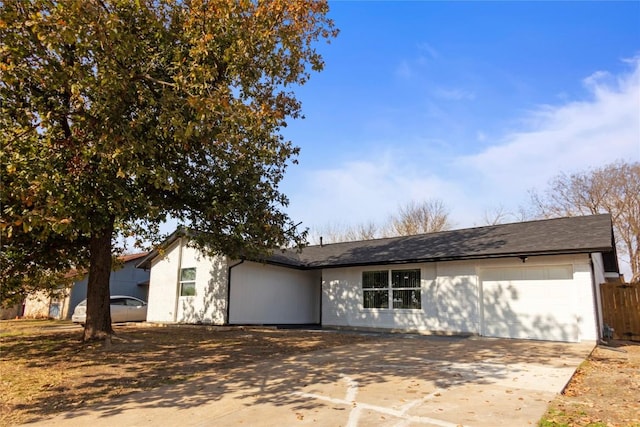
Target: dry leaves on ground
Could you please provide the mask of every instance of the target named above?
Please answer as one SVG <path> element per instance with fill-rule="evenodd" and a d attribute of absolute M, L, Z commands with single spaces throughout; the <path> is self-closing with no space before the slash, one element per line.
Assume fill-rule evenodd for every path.
<path fill-rule="evenodd" d="M 180 326 L 158 327 L 138 325 L 116 326 L 111 346 L 105 347 L 99 343 L 81 344 L 81 328 L 65 322 L 20 320 L 2 322 L 0 333 L 2 344 L 0 355 L 0 387 L 2 391 L 0 402 L 0 425 L 13 425 L 138 391 L 157 387 L 216 372 L 243 367 L 256 361 L 274 357 L 282 358 L 316 350 L 365 341 L 373 338 L 360 335 L 322 331 L 282 330 L 270 328 L 231 328 L 203 326 Z"/>
<path fill-rule="evenodd" d="M 622 426 L 640 427 L 640 343 L 617 342 L 607 346 L 598 346 L 587 360 L 580 367 L 564 391 L 563 395 L 559 396 L 552 402 L 546 415 L 541 422 L 540 426 L 591 426 L 595 427 Z"/>

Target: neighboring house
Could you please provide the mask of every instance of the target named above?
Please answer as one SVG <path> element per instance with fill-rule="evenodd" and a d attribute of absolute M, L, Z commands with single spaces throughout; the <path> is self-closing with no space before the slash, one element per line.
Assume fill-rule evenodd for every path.
<path fill-rule="evenodd" d="M 610 215 L 595 215 L 499 225 L 418 235 L 306 247 L 301 253 L 291 250 L 279 251 L 264 261 L 234 260 L 224 256 L 207 257 L 189 245 L 187 236 L 180 230 L 171 235 L 161 247 L 141 260 L 138 266 L 150 270 L 148 322 L 232 324 L 318 324 L 328 327 L 379 329 L 447 334 L 471 334 L 492 337 L 524 338 L 575 342 L 598 339 L 602 326 L 601 305 L 598 284 L 619 276 Z"/>
<path fill-rule="evenodd" d="M 23 308 L 22 303 L 18 303 L 8 307 L 4 307 L 0 306 L 0 320 L 5 320 L 17 318 L 21 315 Z"/>
<path fill-rule="evenodd" d="M 55 297 L 49 296 L 45 291 L 39 291 L 27 296 L 23 304 L 21 317 L 28 318 L 44 318 L 63 319 L 68 311 L 68 304 L 64 304 L 69 300 L 66 296 L 68 289 L 59 296 L 61 297 Z"/>
<path fill-rule="evenodd" d="M 76 305 L 86 298 L 87 293 L 88 275 L 73 272 L 69 274 L 79 275 L 79 279 L 65 292 L 65 296 L 58 298 L 51 298 L 43 292 L 38 292 L 27 297 L 24 305 L 23 318 L 39 318 L 70 319 Z M 110 275 L 110 295 L 128 295 L 147 300 L 148 294 L 149 272 L 137 269 L 136 265 L 142 257 L 146 256 L 147 252 L 120 256 L 118 259 L 120 263 Z"/>

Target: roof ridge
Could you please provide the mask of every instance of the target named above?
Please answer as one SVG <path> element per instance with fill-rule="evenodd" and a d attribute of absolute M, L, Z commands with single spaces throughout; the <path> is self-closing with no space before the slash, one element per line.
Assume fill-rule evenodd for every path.
<path fill-rule="evenodd" d="M 600 214 L 580 215 L 559 217 L 545 218 L 522 221 L 517 221 L 506 223 L 469 227 L 454 229 L 442 230 L 434 232 L 422 233 L 407 235 L 384 237 L 369 239 L 352 240 L 339 242 L 333 242 L 306 246 L 305 248 L 325 247 L 331 245 L 352 244 L 354 243 L 369 242 L 407 238 L 422 236 L 434 236 L 440 234 L 469 231 L 473 230 L 486 229 L 516 225 L 524 225 L 532 223 L 539 223 L 551 221 L 566 220 L 581 218 L 586 218 L 600 216 L 611 216 L 611 213 L 602 213 Z"/>

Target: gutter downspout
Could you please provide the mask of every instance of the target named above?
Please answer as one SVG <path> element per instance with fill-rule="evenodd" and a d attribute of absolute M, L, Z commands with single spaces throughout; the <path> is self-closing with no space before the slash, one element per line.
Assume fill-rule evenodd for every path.
<path fill-rule="evenodd" d="M 182 256 L 183 250 L 183 239 L 181 236 L 178 240 L 179 244 L 178 265 L 176 281 L 176 289 L 174 309 L 173 317 L 174 323 L 177 323 L 177 315 L 179 303 L 180 294 L 181 290 L 180 288 L 181 274 Z"/>
<path fill-rule="evenodd" d="M 240 261 L 228 267 L 227 281 L 227 285 L 226 308 L 226 316 L 224 324 L 229 325 L 230 324 L 229 320 L 230 312 L 230 305 L 231 299 L 230 301 L 231 281 L 231 270 L 235 267 L 240 265 L 244 263 L 245 261 L 246 260 L 242 259 Z"/>
<path fill-rule="evenodd" d="M 592 288 L 594 301 L 596 321 L 597 343 L 600 344 L 603 342 L 602 336 L 603 332 L 602 330 L 604 326 L 603 321 L 601 316 L 600 303 L 601 299 L 599 296 L 599 289 L 596 283 L 595 267 L 593 260 L 593 254 L 589 254 L 591 273 Z"/>
<path fill-rule="evenodd" d="M 319 299 L 320 297 L 319 304 L 319 325 L 322 329 L 322 320 L 323 302 L 322 304 L 323 298 L 323 280 L 322 271 L 321 269 L 320 280 L 320 292 Z"/>

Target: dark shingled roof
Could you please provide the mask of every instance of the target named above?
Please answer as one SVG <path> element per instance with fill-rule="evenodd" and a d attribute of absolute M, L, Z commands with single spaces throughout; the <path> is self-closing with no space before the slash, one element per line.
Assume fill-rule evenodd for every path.
<path fill-rule="evenodd" d="M 258 261 L 300 269 L 312 269 L 383 264 L 396 264 L 474 259 L 601 252 L 604 256 L 605 271 L 619 272 L 618 268 L 610 214 L 552 219 L 506 224 L 400 237 L 308 246 L 300 252 L 291 249 L 278 251 L 266 259 Z M 151 262 L 160 252 L 156 249 L 145 257 L 137 266 L 141 268 L 150 268 Z M 166 239 L 162 246 L 166 247 L 187 231 L 179 229 Z"/>
<path fill-rule="evenodd" d="M 615 251 L 612 230 L 611 216 L 607 214 L 599 215 L 551 219 L 489 226 L 409 236 L 311 246 L 305 247 L 301 253 L 290 250 L 274 253 L 266 262 L 304 269 L 325 268 L 364 265 L 422 262 L 507 257 L 600 252 L 607 253 L 615 257 Z"/>

